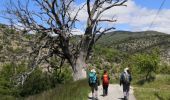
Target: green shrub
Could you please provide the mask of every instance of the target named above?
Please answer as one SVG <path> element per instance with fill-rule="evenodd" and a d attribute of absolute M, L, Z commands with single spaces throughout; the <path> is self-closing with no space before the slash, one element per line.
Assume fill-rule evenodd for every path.
<path fill-rule="evenodd" d="M 129 65 L 131 67 L 133 75 L 136 77 L 134 78 L 149 80 L 153 78 L 159 67 L 160 57 L 159 58 L 159 53 L 158 53 L 154 51 L 153 51 L 149 53 L 146 53 L 136 54 L 129 59 L 126 63 L 125 66 Z"/>
<path fill-rule="evenodd" d="M 170 74 L 170 65 L 169 65 L 166 63 L 161 63 L 161 65 L 160 65 L 158 73 L 165 74 Z"/>
<path fill-rule="evenodd" d="M 58 84 L 56 83 L 58 83 L 62 84 L 61 83 L 63 84 L 73 80 L 72 75 L 71 76 L 72 72 L 71 69 L 67 66 L 64 67 L 60 69 L 55 69 L 52 75 L 52 77 L 54 81 L 54 83 Z"/>
<path fill-rule="evenodd" d="M 43 73 L 40 69 L 36 69 L 27 79 L 24 84 L 21 88 L 21 91 L 20 95 L 23 96 L 33 95 L 34 94 L 39 93 L 43 91 L 51 88 L 50 76 L 49 78 L 47 74 L 46 76 L 45 73 Z"/>
<path fill-rule="evenodd" d="M 11 63 L 7 64 L 6 63 L 3 67 L 2 65 L 2 68 L 0 72 L 0 94 L 5 95 L 13 95 L 18 96 L 19 93 L 18 88 L 19 87 L 15 87 L 15 80 L 13 79 L 15 75 L 16 75 L 25 70 L 25 65 L 22 64 L 18 65 Z"/>
<path fill-rule="evenodd" d="M 20 95 L 23 96 L 33 95 L 39 93 L 40 93 L 46 90 L 53 88 L 58 84 L 62 84 L 66 83 L 73 80 L 72 79 L 72 78 L 70 69 L 68 67 L 64 67 L 64 68 L 53 70 L 55 71 L 51 74 L 50 74 L 47 72 L 42 72 L 42 70 L 38 69 L 35 70 L 27 79 L 22 87 Z"/>
<path fill-rule="evenodd" d="M 87 79 L 83 80 L 80 80 L 78 81 L 60 85 L 59 84 L 53 89 L 43 92 L 43 93 L 28 97 L 26 100 L 86 100 L 88 99 L 88 95 L 90 91 L 90 87 L 89 87 Z"/>
<path fill-rule="evenodd" d="M 20 62 L 22 63 L 15 65 L 17 64 L 12 63 L 4 65 L 1 70 L 0 73 L 0 93 L 2 96 L 3 94 L 5 99 L 5 94 L 8 97 L 12 96 L 19 97 L 31 95 L 39 93 L 44 91 L 55 87 L 57 83 L 58 84 L 63 84 L 69 82 L 67 81 L 72 81 L 73 77 L 72 79 L 71 73 L 72 73 L 68 66 L 62 67 L 64 68 L 54 70 L 53 73 L 43 72 L 42 71 L 42 70 L 38 68 L 32 73 L 31 74 L 26 80 L 23 85 L 16 86 L 16 81 L 14 80 L 17 75 L 22 73 L 26 71 L 27 69 L 26 64 L 25 66 L 24 62 Z"/>

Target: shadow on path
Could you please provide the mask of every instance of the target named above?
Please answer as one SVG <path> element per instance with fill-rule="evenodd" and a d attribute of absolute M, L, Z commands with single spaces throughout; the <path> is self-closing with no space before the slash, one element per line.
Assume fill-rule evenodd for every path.
<path fill-rule="evenodd" d="M 124 100 L 124 98 L 123 98 L 119 98 L 117 99 Z"/>
<path fill-rule="evenodd" d="M 100 96 L 104 97 L 106 95 L 101 94 Z"/>

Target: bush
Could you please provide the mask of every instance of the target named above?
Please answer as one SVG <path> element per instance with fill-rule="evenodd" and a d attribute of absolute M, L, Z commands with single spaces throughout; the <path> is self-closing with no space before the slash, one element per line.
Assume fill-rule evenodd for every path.
<path fill-rule="evenodd" d="M 39 69 L 37 69 L 28 77 L 23 86 L 21 86 L 21 91 L 20 95 L 22 96 L 26 96 L 31 95 L 42 92 L 43 91 L 51 88 L 52 86 L 50 81 L 50 77 L 44 73 Z"/>
<path fill-rule="evenodd" d="M 170 74 L 170 66 L 166 63 L 162 62 L 164 63 L 160 63 L 162 64 L 160 65 L 158 73 L 163 74 Z"/>
<path fill-rule="evenodd" d="M 5 95 L 13 95 L 18 96 L 19 93 L 18 88 L 19 87 L 15 87 L 15 80 L 13 80 L 14 76 L 25 70 L 25 65 L 22 64 L 18 65 L 11 63 L 7 64 L 6 63 L 3 67 L 2 65 L 2 70 L 0 72 L 0 94 Z"/>
<path fill-rule="evenodd" d="M 18 97 L 31 95 L 39 93 L 45 90 L 47 90 L 55 87 L 57 83 L 58 84 L 63 84 L 69 82 L 67 81 L 72 81 L 71 71 L 68 66 L 62 67 L 64 68 L 54 70 L 53 73 L 43 72 L 42 71 L 40 68 L 35 69 L 35 71 L 28 77 L 23 85 L 24 86 L 16 86 L 16 81 L 14 80 L 15 76 L 22 73 L 26 71 L 27 69 L 27 68 L 23 61 L 21 64 L 17 64 L 17 65 L 13 63 L 7 64 L 3 66 L 0 72 L 0 94 L 5 96 L 2 96 L 5 98 L 9 96 L 9 97 L 11 96 Z"/>
<path fill-rule="evenodd" d="M 151 53 L 147 53 L 137 54 L 131 57 L 131 61 L 128 61 L 132 63 L 130 64 L 132 67 L 132 71 L 139 76 L 140 76 L 146 80 L 153 79 L 151 78 L 155 76 L 154 75 L 157 71 L 159 67 L 158 66 L 160 65 L 158 65 L 160 61 L 159 54 L 158 52 L 152 51 Z"/>
<path fill-rule="evenodd" d="M 71 72 L 68 67 L 63 67 L 65 68 L 61 68 L 61 70 L 56 69 L 52 74 L 50 74 L 47 72 L 42 72 L 42 70 L 40 69 L 36 69 L 27 79 L 22 87 L 20 95 L 23 96 L 33 95 L 38 93 L 42 93 L 40 92 L 53 88 L 58 84 L 63 84 L 68 82 L 72 80 Z"/>
<path fill-rule="evenodd" d="M 52 75 L 53 80 L 54 82 L 52 83 L 59 83 L 62 84 L 60 83 L 64 84 L 68 82 L 73 81 L 73 78 L 71 74 L 72 74 L 71 70 L 68 66 L 64 66 L 66 67 L 59 69 L 55 69 Z"/>

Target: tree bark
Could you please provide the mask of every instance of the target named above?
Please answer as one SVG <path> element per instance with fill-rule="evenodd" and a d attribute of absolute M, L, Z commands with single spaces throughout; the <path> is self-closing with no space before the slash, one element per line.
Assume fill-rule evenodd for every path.
<path fill-rule="evenodd" d="M 75 81 L 78 80 L 83 79 L 87 77 L 86 73 L 86 69 L 85 58 L 83 55 L 85 53 L 80 53 L 79 57 L 77 58 L 76 63 L 75 63 L 73 68 L 74 68 L 73 78 Z"/>

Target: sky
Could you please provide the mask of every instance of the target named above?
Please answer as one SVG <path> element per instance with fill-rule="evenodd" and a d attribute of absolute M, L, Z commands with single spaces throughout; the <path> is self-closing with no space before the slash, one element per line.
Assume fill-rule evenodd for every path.
<path fill-rule="evenodd" d="M 170 0 L 166 0 L 159 13 L 158 12 L 159 7 L 160 9 L 161 3 L 165 0 L 128 0 L 128 2 L 126 2 L 127 7 L 116 7 L 109 10 L 103 14 L 103 17 L 108 18 L 112 18 L 114 15 L 114 18 L 118 21 L 114 23 L 108 23 L 107 26 L 105 24 L 105 27 L 114 26 L 116 29 L 116 30 L 135 31 L 143 31 L 152 30 L 162 32 L 169 34 L 170 34 Z M 75 25 L 78 27 L 75 30 L 75 34 L 83 34 L 86 20 L 87 20 L 87 11 L 85 7 L 80 13 L 77 18 L 81 21 Z M 85 0 L 76 0 L 76 3 L 73 5 L 77 8 L 85 2 Z M 4 10 L 4 6 L 7 0 L 1 0 L 0 7 L 0 11 Z M 7 23 L 9 22 L 0 17 L 0 23 Z M 75 13 L 74 11 L 73 14 Z M 1 17 L 1 12 L 0 15 Z M 151 25 L 152 22 L 152 27 Z"/>

